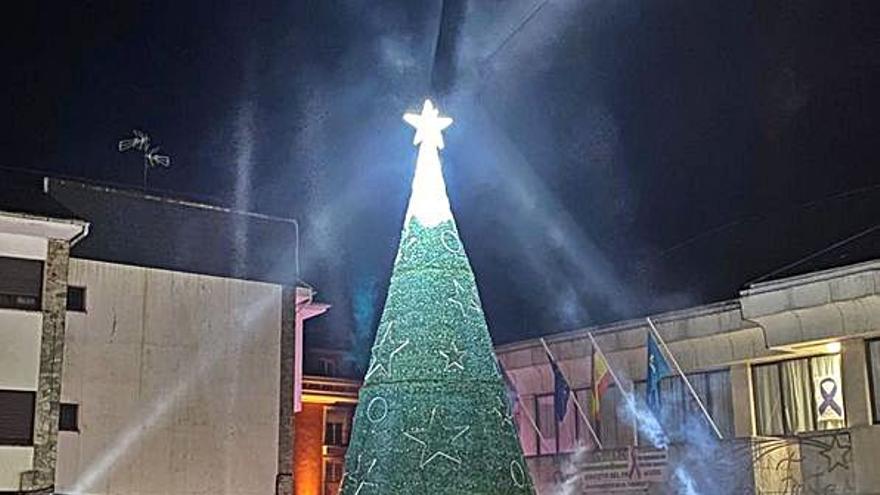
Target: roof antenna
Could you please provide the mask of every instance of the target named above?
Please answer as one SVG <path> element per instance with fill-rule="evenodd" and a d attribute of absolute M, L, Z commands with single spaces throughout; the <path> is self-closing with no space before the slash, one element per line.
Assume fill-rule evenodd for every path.
<path fill-rule="evenodd" d="M 151 139 L 145 132 L 135 129 L 133 131 L 133 137 L 120 140 L 117 145 L 118 152 L 137 151 L 142 153 L 144 158 L 143 181 L 143 189 L 146 193 L 147 183 L 148 170 L 160 166 L 167 169 L 171 166 L 170 156 L 158 154 L 160 146 L 151 146 Z"/>

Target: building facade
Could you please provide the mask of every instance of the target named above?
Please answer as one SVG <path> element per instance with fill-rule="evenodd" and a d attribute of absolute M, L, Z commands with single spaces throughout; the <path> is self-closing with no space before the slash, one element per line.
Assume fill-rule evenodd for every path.
<path fill-rule="evenodd" d="M 360 380 L 355 378 L 358 374 L 347 357 L 344 350 L 315 347 L 309 347 L 304 357 L 303 401 L 302 408 L 295 416 L 294 463 L 294 494 L 299 495 L 336 495 L 340 485 L 354 412 L 357 403 Z"/>
<path fill-rule="evenodd" d="M 520 395 L 519 432 L 539 493 L 554 494 L 562 482 L 578 488 L 577 493 L 604 493 L 596 473 L 614 481 L 622 493 L 665 493 L 674 467 L 697 455 L 698 463 L 723 463 L 725 474 L 715 478 L 720 493 L 880 494 L 880 470 L 876 470 L 876 453 L 880 451 L 880 262 L 874 261 L 752 285 L 737 300 L 654 316 L 658 330 L 724 437 L 719 444 L 693 442 L 696 430 L 712 437 L 707 421 L 681 379 L 673 373 L 661 382 L 662 425 L 672 443 L 657 455 L 660 475 L 651 479 L 632 466 L 653 454 L 649 430 L 634 431 L 638 418 L 625 414 L 624 397 L 613 384 L 602 398 L 597 430 L 604 449 L 600 452 L 585 452 L 592 441 L 583 419 L 573 407 L 559 424 L 554 417 L 554 380 L 542 343 L 532 340 L 498 347 L 497 354 Z M 590 411 L 593 348 L 587 332 L 591 332 L 624 386 L 639 400 L 645 395 L 647 322 L 642 319 L 559 334 L 546 339 L 584 410 Z M 715 451 L 694 446 L 715 444 Z"/>
<path fill-rule="evenodd" d="M 68 299 L 68 268 L 70 248 L 87 233 L 88 224 L 48 201 L 40 202 L 30 212 L 12 211 L 0 214 L 0 493 L 22 490 L 36 490 L 51 487 L 54 481 L 59 417 L 59 399 L 62 385 L 60 369 L 65 329 L 65 316 Z"/>
<path fill-rule="evenodd" d="M 303 320 L 327 310 L 310 288 L 295 287 L 296 224 L 290 221 L 82 183 L 47 179 L 35 189 L 0 193 L 0 493 L 179 494 L 291 494 L 293 489 L 293 416 Z"/>

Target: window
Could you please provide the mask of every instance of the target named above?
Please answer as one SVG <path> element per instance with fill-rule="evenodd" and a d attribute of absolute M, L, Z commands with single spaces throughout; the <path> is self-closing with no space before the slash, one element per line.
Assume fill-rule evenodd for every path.
<path fill-rule="evenodd" d="M 880 424 L 880 339 L 875 339 L 867 342 L 867 349 L 869 372 L 869 379 L 871 390 L 871 401 L 873 412 L 873 420 L 875 424 Z"/>
<path fill-rule="evenodd" d="M 520 396 L 520 403 L 518 407 L 524 411 L 516 415 L 521 444 L 525 456 L 533 456 L 538 454 L 538 439 L 533 422 L 535 419 L 536 402 L 535 396 Z"/>
<path fill-rule="evenodd" d="M 336 376 L 337 372 L 336 359 L 323 357 L 318 359 L 318 363 L 320 374 L 323 376 L 327 376 L 329 377 Z"/>
<path fill-rule="evenodd" d="M 67 310 L 69 311 L 86 312 L 86 290 L 84 287 L 68 286 L 67 293 Z"/>
<path fill-rule="evenodd" d="M 339 483 L 342 477 L 343 467 L 342 463 L 338 460 L 334 459 L 329 459 L 325 461 L 324 470 L 325 483 Z"/>
<path fill-rule="evenodd" d="M 575 450 L 578 445 L 592 445 L 593 438 L 575 406 L 571 402 L 563 422 L 556 423 L 553 393 L 534 396 L 521 398 L 520 406 L 532 415 L 543 439 L 538 437 L 528 419 L 521 415 L 518 423 L 520 436 L 525 456 L 530 456 L 569 452 Z M 661 383 L 660 401 L 662 406 L 660 421 L 668 435 L 674 439 L 679 435 L 685 434 L 699 421 L 709 428 L 698 405 L 679 376 L 668 376 Z M 694 373 L 686 375 L 725 438 L 733 435 L 733 409 L 729 373 L 727 369 L 718 371 Z M 611 384 L 601 399 L 598 424 L 589 418 L 604 447 L 618 447 L 633 445 L 635 423 L 620 412 L 625 398 L 615 385 Z M 573 389 L 572 400 L 576 400 L 586 415 L 590 415 L 591 388 Z M 646 393 L 645 381 L 635 382 L 634 394 L 638 400 L 642 400 Z"/>
<path fill-rule="evenodd" d="M 328 408 L 325 413 L 324 445 L 333 446 L 346 446 L 348 443 L 348 435 L 351 413 L 351 409 L 347 408 L 336 407 L 334 408 Z"/>
<path fill-rule="evenodd" d="M 557 433 L 557 424 L 555 416 L 554 394 L 536 395 L 536 407 L 535 420 L 541 435 L 538 439 L 538 454 L 549 454 L 557 452 L 557 444 L 558 440 Z"/>
<path fill-rule="evenodd" d="M 791 435 L 802 432 L 835 429 L 845 427 L 845 411 L 840 366 L 840 354 L 796 359 L 753 366 L 753 383 L 755 399 L 755 422 L 758 435 L 773 436 Z"/>
<path fill-rule="evenodd" d="M 1 390 L 0 395 L 0 445 L 28 446 L 33 444 L 34 413 L 35 401 L 35 392 Z"/>
<path fill-rule="evenodd" d="M 60 403 L 59 422 L 59 431 L 68 431 L 77 432 L 79 431 L 78 424 L 78 404 Z"/>
<path fill-rule="evenodd" d="M 704 415 L 689 389 L 679 375 L 666 376 L 661 382 L 660 389 L 661 422 L 673 439 L 680 434 L 687 434 L 687 430 L 695 426 L 688 419 L 699 418 L 705 426 L 709 427 Z M 685 374 L 688 380 L 722 434 L 726 438 L 733 437 L 733 409 L 729 370 L 716 371 Z M 642 398 L 646 393 L 642 392 Z"/>
<path fill-rule="evenodd" d="M 32 310 L 40 310 L 41 304 L 43 263 L 39 261 L 4 257 L 0 257 L 0 308 Z"/>
<path fill-rule="evenodd" d="M 324 445 L 330 445 L 339 446 L 343 445 L 343 424 L 338 422 L 328 422 L 325 426 Z"/>

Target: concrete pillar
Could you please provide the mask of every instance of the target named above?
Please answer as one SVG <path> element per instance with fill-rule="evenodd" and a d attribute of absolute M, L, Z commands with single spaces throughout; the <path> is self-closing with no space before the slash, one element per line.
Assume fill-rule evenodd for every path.
<path fill-rule="evenodd" d="M 852 427 L 866 426 L 871 424 L 871 407 L 867 371 L 865 343 L 863 339 L 851 339 L 843 342 L 841 359 L 842 367 L 843 396 L 845 403 L 845 410 L 847 426 Z"/>
<path fill-rule="evenodd" d="M 69 245 L 68 241 L 49 239 L 44 270 L 42 297 L 42 318 L 41 349 L 34 423 L 34 447 L 33 470 L 22 474 L 21 484 L 22 490 L 37 493 L 47 489 L 51 490 L 54 484 L 57 455 L 57 445 L 65 329 L 66 321 L 67 287 L 69 256 Z"/>
<path fill-rule="evenodd" d="M 755 435 L 754 409 L 754 397 L 752 385 L 751 369 L 750 365 L 743 363 L 738 363 L 730 366 L 730 376 L 732 399 L 733 413 L 734 433 L 736 437 L 751 437 Z"/>

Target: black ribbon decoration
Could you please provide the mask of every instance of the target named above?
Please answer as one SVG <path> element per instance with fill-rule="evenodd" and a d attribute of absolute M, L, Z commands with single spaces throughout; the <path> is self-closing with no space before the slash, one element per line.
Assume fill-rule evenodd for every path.
<path fill-rule="evenodd" d="M 819 386 L 819 390 L 822 397 L 822 402 L 819 406 L 819 414 L 823 416 L 830 407 L 839 416 L 843 416 L 843 410 L 835 400 L 838 388 L 836 381 L 832 378 L 828 377 L 820 381 Z M 826 383 L 831 385 L 826 389 Z"/>

